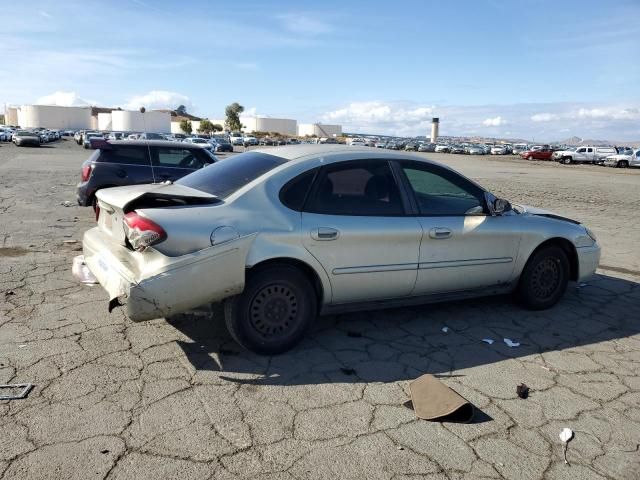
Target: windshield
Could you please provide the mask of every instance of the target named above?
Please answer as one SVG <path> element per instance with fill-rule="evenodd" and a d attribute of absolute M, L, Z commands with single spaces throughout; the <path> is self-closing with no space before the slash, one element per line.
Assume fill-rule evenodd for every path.
<path fill-rule="evenodd" d="M 226 159 L 192 173 L 175 182 L 176 184 L 180 184 L 212 194 L 219 198 L 224 199 L 267 172 L 286 162 L 283 158 L 267 154 L 255 152 L 246 152 L 230 159 Z"/>

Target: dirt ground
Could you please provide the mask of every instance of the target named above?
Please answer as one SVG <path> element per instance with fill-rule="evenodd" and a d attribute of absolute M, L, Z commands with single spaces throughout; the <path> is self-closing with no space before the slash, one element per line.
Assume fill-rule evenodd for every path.
<path fill-rule="evenodd" d="M 20 148 L 0 143 L 0 383 L 34 383 L 34 388 L 24 400 L 0 401 L 0 479 L 151 479 L 166 478 L 339 479 L 480 478 L 534 479 L 638 479 L 640 474 L 640 220 L 640 171 L 588 166 L 571 166 L 506 158 L 427 154 L 431 158 L 450 165 L 510 201 L 542 207 L 584 222 L 595 231 L 603 248 L 602 267 L 597 276 L 579 289 L 573 284 L 559 306 L 544 312 L 526 312 L 502 297 L 454 303 L 323 317 L 298 349 L 277 357 L 260 357 L 241 350 L 227 335 L 217 307 L 171 318 L 133 324 L 119 311 L 107 314 L 107 294 L 99 287 L 79 286 L 70 273 L 72 258 L 80 253 L 82 232 L 94 224 L 91 210 L 62 204 L 73 199 L 86 151 L 68 140 L 40 148 Z M 408 382 L 424 373 L 433 373 L 476 406 L 478 412 L 472 424 L 434 423 L 418 420 L 406 406 Z M 568 465 L 564 464 L 559 434 L 564 426 L 576 432 L 567 449 Z M 524 381 L 532 390 L 527 400 L 518 399 L 515 386 Z M 512 349 L 503 343 L 504 336 L 522 344 Z M 480 341 L 487 336 L 496 340 L 491 346 Z"/>

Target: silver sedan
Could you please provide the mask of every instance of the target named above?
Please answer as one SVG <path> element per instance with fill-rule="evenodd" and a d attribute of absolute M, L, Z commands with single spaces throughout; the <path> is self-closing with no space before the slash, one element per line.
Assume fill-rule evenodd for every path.
<path fill-rule="evenodd" d="M 318 314 L 450 300 L 512 292 L 526 309 L 548 309 L 561 299 L 569 281 L 583 281 L 595 272 L 601 252 L 593 233 L 579 222 L 539 209 L 509 204 L 448 167 L 412 155 L 358 147 L 303 145 L 254 150 L 213 164 L 172 183 L 111 188 L 98 191 L 99 225 L 84 234 L 83 249 L 86 264 L 109 294 L 109 309 L 125 304 L 129 318 L 138 321 L 173 315 L 204 304 L 224 301 L 226 323 L 232 336 L 244 347 L 264 355 L 282 352 L 297 344 Z"/>

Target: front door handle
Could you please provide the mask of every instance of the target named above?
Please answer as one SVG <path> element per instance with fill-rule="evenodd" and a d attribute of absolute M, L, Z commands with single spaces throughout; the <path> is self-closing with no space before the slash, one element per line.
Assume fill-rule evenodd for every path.
<path fill-rule="evenodd" d="M 319 228 L 312 229 L 310 233 L 311 237 L 315 240 L 322 241 L 328 241 L 337 239 L 339 235 L 339 231 L 337 229 L 326 227 L 317 227 Z"/>
<path fill-rule="evenodd" d="M 441 227 L 435 227 L 430 230 L 429 233 L 430 238 L 437 239 L 446 239 L 451 237 L 452 236 L 452 232 L 450 229 Z"/>

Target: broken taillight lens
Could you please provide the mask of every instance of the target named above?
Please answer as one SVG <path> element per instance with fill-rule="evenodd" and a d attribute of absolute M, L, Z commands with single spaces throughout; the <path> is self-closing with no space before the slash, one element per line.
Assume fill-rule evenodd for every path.
<path fill-rule="evenodd" d="M 136 211 L 127 213 L 124 217 L 125 229 L 126 236 L 129 242 L 134 249 L 138 251 L 143 251 L 148 247 L 158 243 L 166 239 L 166 232 L 159 225 L 152 221 L 139 215 Z"/>
<path fill-rule="evenodd" d="M 92 171 L 92 169 L 90 165 L 82 166 L 81 179 L 84 183 L 86 181 L 90 178 Z"/>

